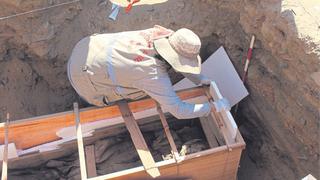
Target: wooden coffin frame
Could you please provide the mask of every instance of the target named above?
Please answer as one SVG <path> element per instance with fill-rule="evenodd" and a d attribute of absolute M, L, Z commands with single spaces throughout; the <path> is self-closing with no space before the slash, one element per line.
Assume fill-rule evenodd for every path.
<path fill-rule="evenodd" d="M 236 179 L 237 172 L 240 159 L 241 153 L 245 146 L 245 143 L 235 124 L 233 117 L 229 111 L 223 111 L 219 113 L 213 111 L 207 118 L 201 118 L 201 123 L 208 141 L 211 149 L 191 154 L 184 156 L 180 156 L 176 159 L 172 159 L 158 162 L 154 165 L 160 170 L 161 176 L 185 176 L 200 180 L 213 179 Z M 8 129 L 9 133 L 8 139 L 9 143 L 13 143 L 18 150 L 24 150 L 47 143 L 57 141 L 62 138 L 57 136 L 57 132 L 63 128 L 77 125 L 75 118 L 76 114 L 71 111 L 62 113 L 15 121 L 10 124 Z M 88 108 L 80 110 L 79 117 L 81 124 L 84 124 L 101 120 L 105 120 L 109 118 L 121 117 L 120 109 L 116 106 L 110 106 L 102 108 Z M 82 176 L 82 179 L 96 180 L 113 179 L 132 179 L 137 178 L 150 177 L 143 166 L 133 168 L 101 176 L 97 177 L 88 178 L 86 174 Z M 146 113 L 146 117 L 151 116 L 156 114 L 156 102 L 151 99 L 146 99 L 129 103 L 129 108 L 133 113 L 137 113 L 147 111 L 154 109 L 153 113 Z M 179 97 L 183 100 L 194 102 L 202 102 L 208 100 L 205 96 L 206 92 L 203 88 L 193 88 L 188 90 L 184 90 L 177 93 Z M 4 144 L 5 139 L 4 134 L 4 123 L 0 123 L 0 143 Z M 216 86 L 212 94 L 214 101 L 222 97 Z M 86 169 L 84 150 L 80 155 L 83 159 L 81 163 L 81 169 Z M 21 157 L 9 159 L 9 168 L 10 166 L 10 161 L 18 161 L 32 155 L 25 155 Z M 123 124 L 123 120 L 117 120 L 116 124 Z M 81 136 L 78 135 L 78 141 L 83 141 Z M 217 147 L 217 140 L 221 146 Z"/>

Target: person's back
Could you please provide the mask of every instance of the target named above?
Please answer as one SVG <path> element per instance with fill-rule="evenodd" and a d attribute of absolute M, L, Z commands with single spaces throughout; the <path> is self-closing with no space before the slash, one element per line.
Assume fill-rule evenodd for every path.
<path fill-rule="evenodd" d="M 88 102 L 102 107 L 102 98 L 106 97 L 108 102 L 112 102 L 122 98 L 127 98 L 136 99 L 145 96 L 145 93 L 141 93 L 141 90 L 134 88 L 139 79 L 152 78 L 166 73 L 164 66 L 165 63 L 155 58 L 156 53 L 151 43 L 156 38 L 163 37 L 169 35 L 172 31 L 164 29 L 159 29 L 165 33 L 157 37 L 152 37 L 155 30 L 152 28 L 147 30 L 123 32 L 108 34 L 98 34 L 87 37 L 79 41 L 75 47 L 70 58 L 68 68 L 69 78 L 72 83 L 74 87 L 82 86 L 84 79 L 91 82 L 93 88 L 75 88 L 79 95 L 83 97 Z"/>

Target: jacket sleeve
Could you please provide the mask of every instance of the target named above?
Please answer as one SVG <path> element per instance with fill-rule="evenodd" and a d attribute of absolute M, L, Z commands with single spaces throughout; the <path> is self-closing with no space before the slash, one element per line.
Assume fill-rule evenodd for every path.
<path fill-rule="evenodd" d="M 185 73 L 181 73 L 181 74 L 192 82 L 196 85 L 198 86 L 207 81 L 210 82 L 210 79 L 209 79 L 205 76 L 201 74 L 195 74 Z"/>
<path fill-rule="evenodd" d="M 167 74 L 148 79 L 143 79 L 139 84 L 137 88 L 141 89 L 147 93 L 151 97 L 160 103 L 162 107 L 172 114 L 174 116 L 179 119 L 187 119 L 205 116 L 209 115 L 211 109 L 209 103 L 198 104 L 194 104 L 183 102 L 177 95 L 173 89 L 170 79 Z"/>

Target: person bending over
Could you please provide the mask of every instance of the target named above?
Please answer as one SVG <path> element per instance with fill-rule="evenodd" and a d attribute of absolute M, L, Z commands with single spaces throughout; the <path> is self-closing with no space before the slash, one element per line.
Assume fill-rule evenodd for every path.
<path fill-rule="evenodd" d="M 129 99 L 136 100 L 148 95 L 157 101 L 174 116 L 179 119 L 185 119 L 205 116 L 209 115 L 211 108 L 219 109 L 217 105 L 220 104 L 220 109 L 229 108 L 225 103 L 211 102 L 200 104 L 195 104 L 183 102 L 176 94 L 174 90 L 167 71 L 172 68 L 177 72 L 181 73 L 196 84 L 209 85 L 211 80 L 200 74 L 201 70 L 201 59 L 199 55 L 201 42 L 198 36 L 190 30 L 185 28 L 180 29 L 175 32 L 169 29 L 156 25 L 152 28 L 143 30 L 122 32 L 106 34 L 97 34 L 86 37 L 79 41 L 74 48 L 68 63 L 68 77 L 73 87 L 82 98 L 89 103 L 98 106 L 104 106 L 122 99 Z"/>

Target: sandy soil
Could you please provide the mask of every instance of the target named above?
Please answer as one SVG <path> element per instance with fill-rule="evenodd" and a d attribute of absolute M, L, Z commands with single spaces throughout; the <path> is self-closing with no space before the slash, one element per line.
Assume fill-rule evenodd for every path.
<path fill-rule="evenodd" d="M 320 179 L 319 164 L 319 117 L 320 97 L 319 93 L 320 79 L 320 29 L 319 16 L 320 2 L 316 0 L 286 0 L 278 1 L 248 0 L 230 1 L 208 0 L 170 0 L 166 3 L 152 6 L 143 6 L 135 7 L 128 15 L 121 11 L 116 22 L 107 18 L 111 9 L 111 4 L 105 0 L 87 0 L 75 4 L 5 21 L 0 21 L 0 108 L 5 107 L 11 112 L 13 119 L 19 119 L 39 115 L 70 110 L 73 102 L 79 100 L 68 81 L 66 74 L 66 62 L 75 43 L 85 36 L 95 33 L 104 33 L 147 28 L 157 24 L 176 30 L 182 27 L 186 27 L 195 31 L 201 38 L 203 44 L 201 52 L 201 56 L 205 59 L 221 45 L 225 47 L 238 72 L 242 74 L 243 65 L 241 60 L 245 54 L 252 34 L 256 34 L 257 40 L 254 48 L 252 61 L 249 72 L 247 85 L 251 95 L 240 104 L 239 114 L 235 116 L 247 143 L 247 149 L 240 166 L 239 179 L 300 179 L 310 173 Z M 0 16 L 21 12 L 66 1 L 58 0 L 45 1 L 41 0 L 26 1 L 13 0 L 1 0 L 0 5 Z"/>

